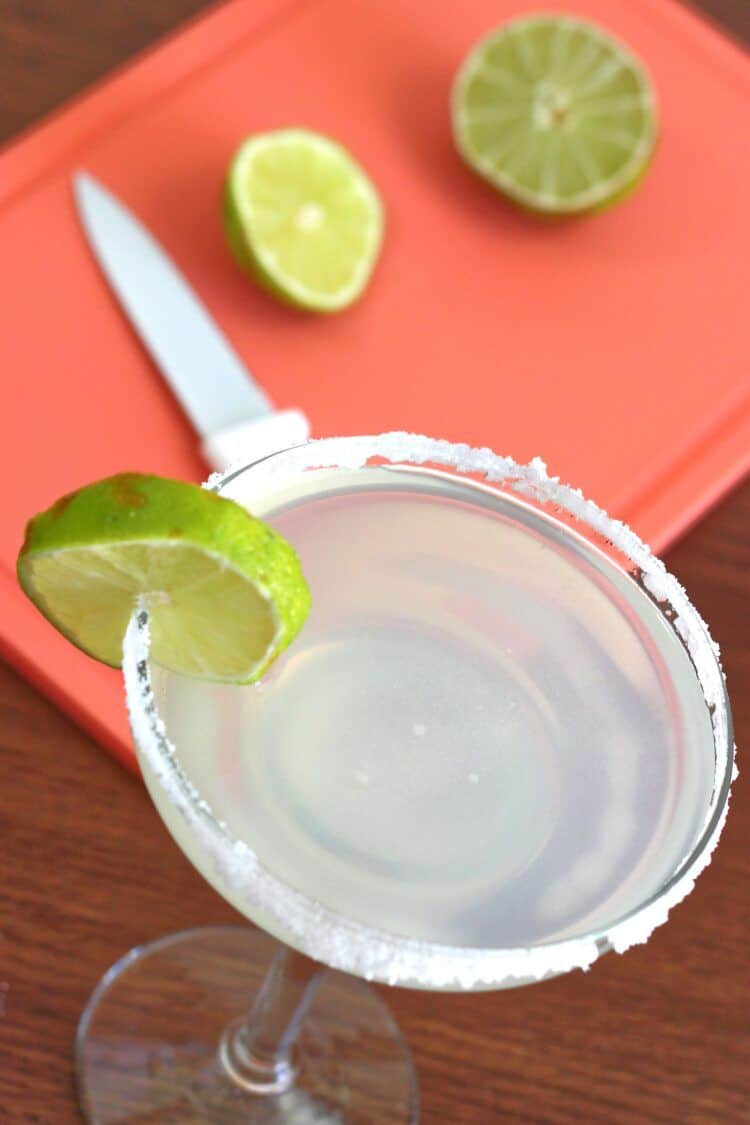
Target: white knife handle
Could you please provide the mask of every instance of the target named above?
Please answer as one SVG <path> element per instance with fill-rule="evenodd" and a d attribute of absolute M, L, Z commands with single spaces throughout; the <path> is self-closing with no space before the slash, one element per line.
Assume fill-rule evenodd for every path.
<path fill-rule="evenodd" d="M 202 453 L 207 462 L 216 470 L 223 471 L 233 465 L 250 464 L 270 454 L 307 441 L 310 435 L 310 425 L 304 413 L 296 409 L 288 409 L 263 416 L 216 432 L 205 439 L 202 446 Z"/>

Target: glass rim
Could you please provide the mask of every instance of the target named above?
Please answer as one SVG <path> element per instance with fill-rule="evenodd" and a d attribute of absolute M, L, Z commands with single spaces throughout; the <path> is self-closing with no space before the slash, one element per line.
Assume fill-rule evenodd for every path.
<path fill-rule="evenodd" d="M 587 969 L 600 954 L 612 949 L 621 952 L 648 939 L 655 928 L 666 921 L 670 909 L 690 893 L 698 875 L 708 864 L 726 818 L 734 766 L 732 716 L 718 651 L 705 623 L 680 584 L 630 527 L 612 518 L 578 491 L 550 476 L 538 458 L 525 465 L 492 452 L 418 435 L 395 432 L 371 436 L 316 439 L 212 475 L 203 487 L 219 492 L 245 473 L 257 473 L 258 483 L 317 468 L 362 468 L 375 457 L 394 466 L 448 468 L 460 476 L 481 475 L 485 484 L 500 486 L 520 499 L 565 510 L 576 521 L 572 531 L 605 540 L 637 568 L 638 582 L 687 651 L 712 722 L 716 774 L 711 799 L 696 843 L 661 886 L 630 911 L 606 925 L 577 936 L 521 947 L 455 946 L 411 938 L 356 922 L 292 888 L 268 869 L 245 841 L 238 839 L 212 812 L 183 770 L 156 705 L 149 668 L 149 624 L 146 610 L 135 609 L 128 625 L 123 650 L 123 670 L 127 704 L 133 738 L 155 776 L 221 874 L 222 881 L 248 903 L 248 916 L 262 919 L 261 924 L 275 936 L 331 967 L 389 984 L 448 990 L 487 989 L 538 980 L 576 968 Z"/>

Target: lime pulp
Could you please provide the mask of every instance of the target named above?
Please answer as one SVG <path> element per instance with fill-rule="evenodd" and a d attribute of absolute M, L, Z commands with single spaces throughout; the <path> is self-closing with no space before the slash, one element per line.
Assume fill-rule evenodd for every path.
<path fill-rule="evenodd" d="M 658 131 L 654 89 L 645 67 L 626 46 L 594 24 L 567 16 L 540 15 L 514 20 L 487 35 L 473 48 L 458 71 L 452 94 L 452 124 L 457 149 L 470 167 L 499 190 L 528 210 L 554 214 L 571 214 L 604 207 L 623 196 L 641 180 L 653 155 Z"/>
<path fill-rule="evenodd" d="M 241 144 L 230 165 L 224 188 L 224 224 L 229 244 L 237 261 L 273 294 L 294 305 L 321 312 L 334 312 L 351 304 L 364 291 L 377 259 L 383 234 L 383 209 L 377 190 L 363 169 L 343 147 L 326 136 L 302 129 L 287 129 L 250 137 Z"/>

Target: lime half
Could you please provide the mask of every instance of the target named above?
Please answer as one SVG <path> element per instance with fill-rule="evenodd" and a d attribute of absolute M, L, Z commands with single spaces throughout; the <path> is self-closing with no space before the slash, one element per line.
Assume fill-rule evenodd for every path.
<path fill-rule="evenodd" d="M 364 290 L 375 264 L 382 240 L 383 210 L 377 191 L 364 171 L 344 148 L 327 137 L 302 129 L 289 129 L 250 137 L 240 146 L 231 163 L 224 190 L 224 221 L 229 244 L 238 262 L 274 294 L 295 305 L 322 312 L 332 312 L 350 305 Z"/>
<path fill-rule="evenodd" d="M 657 138 L 657 118 L 654 91 L 645 67 L 624 45 L 593 24 L 565 16 L 539 15 L 513 21 L 489 34 L 474 47 L 458 71 L 452 95 L 452 121 L 456 145 L 467 163 L 491 184 L 527 209 L 556 215 L 602 208 L 625 194 L 639 182 L 650 162 Z"/>
<path fill-rule="evenodd" d="M 135 607 L 141 605 L 149 611 L 153 658 L 160 664 L 189 676 L 244 683 L 258 678 L 301 629 L 311 602 L 297 557 L 288 543 L 236 503 L 193 485 L 148 475 L 127 472 L 93 484 L 64 497 L 29 522 L 17 566 L 21 587 L 51 623 L 79 648 L 101 661 L 119 667 L 126 625 Z"/>

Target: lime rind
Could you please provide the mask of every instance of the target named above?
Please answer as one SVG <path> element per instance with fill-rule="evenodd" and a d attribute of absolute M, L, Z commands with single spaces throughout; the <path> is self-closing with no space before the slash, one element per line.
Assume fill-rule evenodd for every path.
<path fill-rule="evenodd" d="M 524 208 L 552 214 L 570 214 L 599 209 L 623 197 L 639 183 L 647 169 L 658 138 L 658 109 L 653 84 L 643 63 L 627 47 L 603 29 L 587 21 L 570 17 L 539 14 L 515 20 L 486 34 L 474 46 L 457 71 L 451 94 L 451 115 L 455 143 L 462 157 L 473 170 Z M 529 121 L 539 109 L 538 92 L 564 57 L 565 40 L 579 35 L 580 56 L 567 59 L 568 69 L 562 76 L 572 92 L 574 110 L 585 125 L 576 135 L 549 130 L 546 165 L 541 168 L 539 186 L 531 188 L 519 179 L 519 166 L 533 164 L 535 139 Z M 482 121 L 483 116 L 487 124 L 511 124 L 497 150 L 483 153 L 470 129 Z M 579 190 L 562 193 L 554 179 L 562 150 L 570 162 L 579 164 L 581 178 L 586 182 Z M 611 175 L 602 175 L 592 151 L 598 147 L 620 148 L 627 156 Z M 608 102 L 597 92 L 617 77 L 621 81 L 626 75 L 631 89 L 611 95 Z M 476 94 L 478 78 L 486 84 L 487 105 L 467 109 L 467 91 Z M 533 55 L 532 38 L 548 32 L 552 41 L 545 59 Z M 610 121 L 630 112 L 637 116 L 638 134 Z M 503 63 L 487 59 L 502 46 L 516 53 Z M 498 162 L 517 154 L 520 160 L 509 169 Z M 593 75 L 586 72 L 587 64 L 598 62 Z"/>
<path fill-rule="evenodd" d="M 363 293 L 373 271 L 382 241 L 384 218 L 381 200 L 371 179 L 345 148 L 329 137 L 303 129 L 285 129 L 248 138 L 235 153 L 225 184 L 222 209 L 229 245 L 238 263 L 275 295 L 293 305 L 321 312 L 335 312 L 350 305 Z"/>

